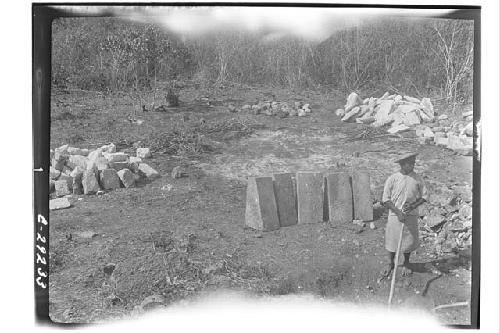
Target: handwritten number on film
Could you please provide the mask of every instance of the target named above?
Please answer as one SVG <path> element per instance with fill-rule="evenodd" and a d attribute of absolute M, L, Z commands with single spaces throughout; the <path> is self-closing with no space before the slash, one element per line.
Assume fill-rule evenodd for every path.
<path fill-rule="evenodd" d="M 41 280 L 47 277 L 47 262 L 46 258 L 47 252 L 46 247 L 46 239 L 37 231 L 36 240 L 36 250 L 37 248 L 36 257 L 37 274 L 36 281 L 37 285 L 44 289 L 47 288 L 47 284 Z M 39 214 L 37 219 L 38 223 L 38 230 L 42 231 L 43 227 L 47 227 L 48 223 L 43 215 Z"/>

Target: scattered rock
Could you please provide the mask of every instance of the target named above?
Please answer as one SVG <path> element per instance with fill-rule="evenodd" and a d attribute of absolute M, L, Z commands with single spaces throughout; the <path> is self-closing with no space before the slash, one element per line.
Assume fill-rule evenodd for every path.
<path fill-rule="evenodd" d="M 150 148 L 137 148 L 136 153 L 136 157 L 143 159 L 151 158 L 152 156 L 152 152 L 151 154 Z"/>
<path fill-rule="evenodd" d="M 100 182 L 102 189 L 107 190 L 111 190 L 120 188 L 120 179 L 115 169 L 106 169 L 99 172 L 99 176 Z"/>
<path fill-rule="evenodd" d="M 430 98 L 423 98 L 421 101 L 420 105 L 423 107 L 423 111 L 427 114 L 426 115 L 432 119 L 434 119 L 434 109 L 432 104 L 430 100 Z"/>
<path fill-rule="evenodd" d="M 93 231 L 83 231 L 81 232 L 76 233 L 77 236 L 81 238 L 88 239 L 94 238 L 95 237 L 99 235 Z"/>
<path fill-rule="evenodd" d="M 307 114 L 303 109 L 299 109 L 301 110 L 298 110 L 298 115 L 299 117 L 303 117 L 307 115 Z"/>
<path fill-rule="evenodd" d="M 64 196 L 72 193 L 72 185 L 73 179 L 69 176 L 68 179 L 59 180 L 55 181 L 55 192 L 58 197 Z"/>
<path fill-rule="evenodd" d="M 445 218 L 443 216 L 439 215 L 430 215 L 432 216 L 427 216 L 426 220 L 426 224 L 430 227 L 432 228 L 437 227 L 444 223 L 445 222 Z"/>
<path fill-rule="evenodd" d="M 82 182 L 82 183 L 84 194 L 93 194 L 97 193 L 100 189 L 98 181 L 94 170 L 87 170 L 83 173 Z"/>
<path fill-rule="evenodd" d="M 77 155 L 86 156 L 89 154 L 89 150 L 87 149 L 83 149 L 72 147 L 68 147 L 67 149 L 67 153 L 70 155 Z"/>
<path fill-rule="evenodd" d="M 109 168 L 113 169 L 117 171 L 119 171 L 123 169 L 125 169 L 129 167 L 129 162 L 110 162 L 109 164 Z"/>
<path fill-rule="evenodd" d="M 465 118 L 472 116 L 473 116 L 473 110 L 469 110 L 471 111 L 464 112 L 462 113 L 462 117 Z"/>
<path fill-rule="evenodd" d="M 103 267 L 103 271 L 108 277 L 112 275 L 116 268 L 116 264 L 112 263 L 108 263 Z"/>
<path fill-rule="evenodd" d="M 107 145 L 104 145 L 100 148 L 103 154 L 104 153 L 109 153 L 111 154 L 116 152 L 116 148 L 115 144 L 111 143 Z"/>
<path fill-rule="evenodd" d="M 130 156 L 129 159 L 129 164 L 132 163 L 140 163 L 142 162 L 142 158 L 133 156 Z"/>
<path fill-rule="evenodd" d="M 338 109 L 335 111 L 335 115 L 341 117 L 343 117 L 345 114 L 345 110 L 343 109 Z"/>
<path fill-rule="evenodd" d="M 434 138 L 434 132 L 427 126 L 422 126 L 417 128 L 416 129 L 416 133 L 417 137 L 432 138 L 430 139 Z"/>
<path fill-rule="evenodd" d="M 57 210 L 71 207 L 71 204 L 68 198 L 55 198 L 57 199 L 53 199 L 49 200 L 49 210 Z"/>
<path fill-rule="evenodd" d="M 235 106 L 231 104 L 229 104 L 228 107 L 229 112 L 233 112 L 231 113 L 237 112 L 237 110 Z"/>
<path fill-rule="evenodd" d="M 127 162 L 129 157 L 129 155 L 122 152 L 116 152 L 114 153 L 103 153 L 104 157 L 106 158 L 108 162 Z"/>
<path fill-rule="evenodd" d="M 358 114 L 361 110 L 361 108 L 359 107 L 355 107 L 353 108 L 345 114 L 341 120 L 341 121 L 348 122 L 354 119 Z M 299 112 L 300 114 L 300 111 Z"/>
<path fill-rule="evenodd" d="M 67 166 L 72 169 L 76 168 L 77 166 L 82 168 L 85 169 L 87 168 L 88 160 L 89 162 L 88 158 L 82 155 L 70 155 L 66 163 Z"/>
<path fill-rule="evenodd" d="M 437 117 L 439 118 L 436 119 L 440 120 L 444 120 L 448 119 L 448 115 L 444 114 L 441 115 Z"/>
<path fill-rule="evenodd" d="M 387 130 L 388 133 L 393 134 L 394 134 L 406 131 L 410 129 L 411 128 L 404 124 L 400 124 L 392 127 Z"/>
<path fill-rule="evenodd" d="M 151 180 L 160 177 L 160 174 L 146 163 L 139 163 L 138 166 L 138 172 L 142 175 Z"/>
<path fill-rule="evenodd" d="M 61 174 L 61 171 L 56 169 L 55 168 L 51 166 L 50 168 L 49 175 L 50 179 L 55 180 L 57 180 Z"/>
<path fill-rule="evenodd" d="M 360 104 L 362 104 L 362 101 L 360 97 L 354 92 L 352 92 L 347 98 L 347 102 L 344 108 L 346 113 L 350 111 L 353 108 Z"/>
<path fill-rule="evenodd" d="M 121 182 L 124 186 L 126 188 L 133 187 L 135 184 L 136 179 L 135 178 L 133 172 L 128 169 L 123 169 L 117 172 L 117 173 Z"/>
<path fill-rule="evenodd" d="M 371 126 L 378 127 L 382 126 L 392 121 L 392 117 L 390 117 L 390 113 L 393 111 L 394 105 L 394 101 L 390 100 L 383 100 L 377 107 L 375 111 L 376 111 L 375 116 L 375 122 Z"/>

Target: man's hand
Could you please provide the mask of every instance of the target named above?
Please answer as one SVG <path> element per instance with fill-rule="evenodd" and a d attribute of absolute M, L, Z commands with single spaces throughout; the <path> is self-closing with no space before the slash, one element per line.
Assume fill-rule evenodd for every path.
<path fill-rule="evenodd" d="M 409 213 L 416 208 L 414 205 L 414 204 L 405 203 L 403 206 L 402 210 L 404 214 L 408 214 Z"/>
<path fill-rule="evenodd" d="M 394 212 L 396 213 L 396 215 L 401 223 L 405 223 L 406 221 L 406 217 L 407 217 L 406 213 L 402 212 L 404 211 L 398 210 Z"/>

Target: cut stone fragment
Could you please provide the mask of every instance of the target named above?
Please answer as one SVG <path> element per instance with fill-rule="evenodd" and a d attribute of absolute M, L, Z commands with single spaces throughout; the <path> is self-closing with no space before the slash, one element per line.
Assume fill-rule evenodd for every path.
<path fill-rule="evenodd" d="M 72 169 L 73 169 L 78 166 L 84 169 L 86 169 L 89 161 L 87 157 L 80 155 L 70 155 L 67 160 L 66 165 Z"/>
<path fill-rule="evenodd" d="M 350 223 L 353 219 L 353 205 L 352 201 L 353 197 L 352 193 L 351 180 L 350 176 L 346 173 L 338 173 L 334 174 L 328 174 L 326 177 L 326 183 L 327 201 L 329 221 L 335 224 Z"/>
<path fill-rule="evenodd" d="M 52 166 L 51 165 L 49 173 L 50 179 L 56 180 L 61 175 L 61 171 L 56 169 Z"/>
<path fill-rule="evenodd" d="M 100 149 L 101 149 L 103 153 L 114 153 L 116 152 L 116 148 L 115 144 L 111 143 L 107 145 L 103 145 Z"/>
<path fill-rule="evenodd" d="M 73 147 L 68 147 L 67 152 L 70 155 L 77 155 L 86 156 L 89 154 L 89 150 L 88 149 L 84 149 Z"/>
<path fill-rule="evenodd" d="M 83 183 L 82 185 L 83 174 L 85 170 L 80 167 L 77 166 L 71 173 L 70 175 L 73 179 L 72 188 L 73 194 L 79 195 L 83 194 Z"/>
<path fill-rule="evenodd" d="M 120 171 L 120 170 L 128 168 L 129 164 L 129 162 L 110 162 L 109 165 L 110 168 L 116 170 L 116 171 Z"/>
<path fill-rule="evenodd" d="M 423 107 L 423 111 L 432 119 L 434 119 L 434 109 L 432 104 L 430 100 L 430 98 L 423 98 L 421 101 L 420 105 Z"/>
<path fill-rule="evenodd" d="M 149 179 L 154 179 L 160 177 L 160 174 L 146 163 L 139 163 L 138 166 L 138 172 L 142 175 Z"/>
<path fill-rule="evenodd" d="M 69 176 L 68 179 L 64 179 L 55 181 L 55 192 L 58 197 L 70 194 L 72 193 L 72 187 L 73 179 Z"/>
<path fill-rule="evenodd" d="M 143 159 L 151 158 L 152 154 L 151 153 L 150 148 L 137 148 L 136 152 L 136 156 Z"/>
<path fill-rule="evenodd" d="M 353 198 L 354 212 L 354 218 L 359 220 L 368 221 L 373 220 L 373 205 L 371 193 L 370 182 L 370 175 L 366 172 L 354 172 L 352 179 Z"/>
<path fill-rule="evenodd" d="M 348 122 L 354 120 L 359 113 L 360 113 L 361 109 L 360 107 L 355 107 L 353 108 L 342 117 L 341 121 Z"/>
<path fill-rule="evenodd" d="M 86 170 L 83 175 L 82 180 L 82 182 L 84 194 L 94 194 L 101 189 L 100 188 L 100 187 L 94 170 Z"/>
<path fill-rule="evenodd" d="M 279 174 L 273 174 L 274 182 L 274 190 L 277 207 L 280 226 L 283 227 L 294 225 L 298 223 L 297 216 L 296 197 L 296 193 L 293 182 L 291 173 L 283 173 Z"/>
<path fill-rule="evenodd" d="M 103 153 L 104 157 L 109 161 L 107 162 L 127 162 L 129 157 L 129 155 L 122 152 L 117 152 L 119 153 Z"/>
<path fill-rule="evenodd" d="M 128 169 L 123 169 L 117 172 L 121 182 L 124 186 L 126 188 L 133 187 L 135 184 L 135 178 L 133 173 Z"/>
<path fill-rule="evenodd" d="M 273 182 L 271 177 L 251 177 L 248 179 L 247 190 L 245 220 L 247 226 L 254 229 L 264 231 L 270 231 L 278 229 L 280 227 L 273 187 Z"/>
<path fill-rule="evenodd" d="M 347 101 L 347 102 L 344 108 L 346 113 L 350 111 L 350 110 L 358 105 L 362 104 L 362 101 L 360 97 L 354 92 L 353 92 L 348 96 Z"/>
<path fill-rule="evenodd" d="M 324 196 L 324 184 L 323 175 L 320 173 L 302 172 L 298 172 L 296 178 L 297 183 L 298 221 L 299 224 L 323 222 L 324 214 L 323 210 Z"/>
<path fill-rule="evenodd" d="M 61 171 L 62 171 L 66 163 L 67 159 L 67 155 L 59 155 L 55 154 L 54 157 L 51 162 L 51 166 L 55 169 Z"/>
<path fill-rule="evenodd" d="M 105 190 L 111 190 L 120 188 L 120 179 L 115 169 L 106 169 L 105 170 L 101 170 L 99 173 L 99 178 L 101 187 Z"/>
<path fill-rule="evenodd" d="M 394 106 L 394 101 L 390 100 L 382 100 L 380 104 L 376 107 L 374 118 L 375 116 L 375 122 L 371 126 L 378 127 L 382 126 L 392 121 L 393 120 L 390 114 L 393 110 Z"/>
<path fill-rule="evenodd" d="M 49 200 L 49 210 L 56 210 L 60 209 L 69 208 L 71 205 L 70 201 L 66 198 L 59 198 L 55 199 Z"/>
<path fill-rule="evenodd" d="M 407 96 L 405 94 L 404 99 L 406 100 L 413 103 L 419 104 L 422 102 L 418 99 L 413 97 Z"/>
<path fill-rule="evenodd" d="M 434 139 L 434 143 L 437 145 L 444 146 L 448 146 L 448 139 L 447 137 L 439 136 L 435 136 Z"/>
<path fill-rule="evenodd" d="M 427 126 L 424 126 L 416 128 L 416 133 L 417 137 L 432 138 L 434 137 L 434 132 Z"/>
<path fill-rule="evenodd" d="M 141 163 L 142 161 L 143 160 L 139 157 L 134 156 L 130 156 L 129 159 L 129 163 Z"/>
<path fill-rule="evenodd" d="M 401 132 L 403 132 L 409 130 L 409 127 L 407 125 L 403 124 L 398 124 L 400 125 L 393 126 L 386 131 L 391 134 L 395 134 Z"/>

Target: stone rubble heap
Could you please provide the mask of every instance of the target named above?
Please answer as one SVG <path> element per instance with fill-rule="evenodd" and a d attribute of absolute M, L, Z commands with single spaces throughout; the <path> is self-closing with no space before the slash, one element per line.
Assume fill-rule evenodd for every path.
<path fill-rule="evenodd" d="M 50 192 L 52 198 L 58 198 L 73 194 L 78 195 L 84 194 L 88 195 L 95 194 L 100 191 L 114 190 L 123 187 L 127 188 L 135 186 L 136 181 L 142 178 L 150 180 L 160 177 L 159 173 L 150 166 L 142 161 L 152 157 L 151 152 L 149 148 L 137 148 L 136 156 L 130 156 L 123 152 L 117 152 L 114 144 L 110 143 L 92 151 L 85 149 L 76 148 L 65 145 L 50 151 L 51 164 L 49 177 L 50 179 Z"/>
<path fill-rule="evenodd" d="M 431 205 L 429 204 L 421 225 L 421 236 L 424 241 L 430 241 L 433 246 L 435 257 L 445 253 L 452 253 L 471 246 L 472 242 L 472 206 L 471 198 L 466 199 L 456 196 L 448 203 L 444 205 L 438 203 Z"/>
<path fill-rule="evenodd" d="M 269 116 L 276 116 L 282 118 L 289 117 L 287 116 L 293 117 L 297 116 L 302 117 L 306 116 L 312 112 L 309 104 L 300 102 L 297 101 L 293 103 L 273 101 L 264 101 L 253 105 L 248 104 L 244 105 L 240 108 L 238 108 L 231 104 L 227 106 L 230 112 L 245 112 L 250 113 L 256 115 L 261 114 Z"/>
<path fill-rule="evenodd" d="M 373 127 L 390 126 L 387 132 L 391 134 L 401 133 L 401 134 L 413 132 L 421 144 L 434 144 L 444 146 L 462 155 L 471 156 L 473 151 L 473 132 L 472 111 L 464 112 L 462 120 L 451 121 L 446 114 L 437 116 L 429 98 L 418 99 L 411 96 L 391 95 L 387 92 L 380 98 L 369 97 L 363 100 L 354 92 L 347 97 L 347 102 L 343 109 L 338 109 L 334 112 L 345 122 L 353 122 L 369 125 Z"/>

